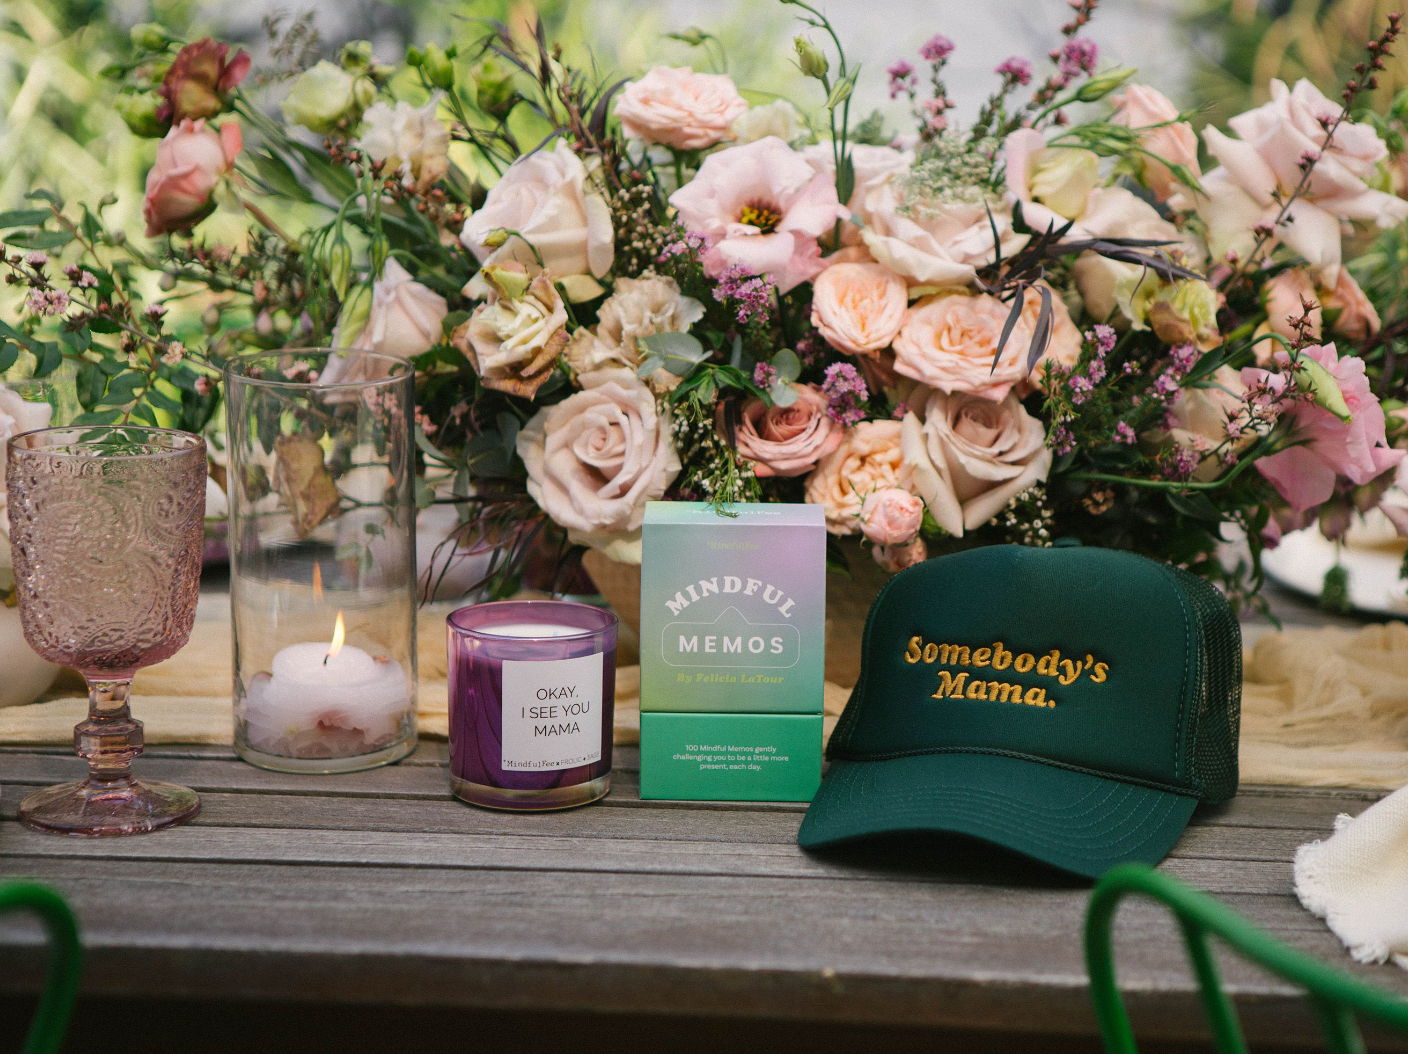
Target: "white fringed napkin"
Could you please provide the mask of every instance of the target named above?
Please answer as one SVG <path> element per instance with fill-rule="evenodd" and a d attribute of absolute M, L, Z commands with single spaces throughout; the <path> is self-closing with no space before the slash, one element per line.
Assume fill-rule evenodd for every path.
<path fill-rule="evenodd" d="M 1332 932 L 1344 943 L 1356 961 L 1381 963 L 1391 959 L 1398 965 L 1408 970 L 1408 786 L 1386 797 L 1355 817 L 1342 814 L 1336 819 L 1334 832 L 1328 839 L 1301 846 L 1297 852 L 1294 866 L 1296 892 L 1304 907 L 1325 920 Z"/>

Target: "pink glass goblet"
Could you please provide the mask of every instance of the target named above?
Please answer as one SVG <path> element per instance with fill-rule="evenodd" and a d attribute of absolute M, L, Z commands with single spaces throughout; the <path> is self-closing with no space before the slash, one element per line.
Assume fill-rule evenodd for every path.
<path fill-rule="evenodd" d="M 31 793 L 19 806 L 19 820 L 37 830 L 86 835 L 137 834 L 182 822 L 199 812 L 196 792 L 172 783 L 134 779 L 130 764 L 143 748 L 142 723 L 131 716 L 127 700 L 135 671 L 173 656 L 189 639 L 199 593 L 206 467 L 206 443 L 198 436 L 178 431 L 134 426 L 53 428 L 22 434 L 8 440 L 5 472 L 11 547 L 22 628 L 28 644 L 45 659 L 77 669 L 87 680 L 90 697 L 89 717 L 75 727 L 75 750 L 90 765 L 87 779 Z"/>

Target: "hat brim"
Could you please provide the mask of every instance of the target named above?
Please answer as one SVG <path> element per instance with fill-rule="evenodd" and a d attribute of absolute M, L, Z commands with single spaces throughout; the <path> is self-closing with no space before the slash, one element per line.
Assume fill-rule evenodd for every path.
<path fill-rule="evenodd" d="M 803 848 L 816 848 L 866 836 L 909 831 L 949 832 L 982 839 L 1072 873 L 1095 878 L 1117 864 L 1128 862 L 1156 864 L 1166 856 L 1186 827 L 1199 801 L 1193 797 L 1000 754 L 933 753 L 870 761 L 834 760 L 800 827 L 798 841 Z"/>

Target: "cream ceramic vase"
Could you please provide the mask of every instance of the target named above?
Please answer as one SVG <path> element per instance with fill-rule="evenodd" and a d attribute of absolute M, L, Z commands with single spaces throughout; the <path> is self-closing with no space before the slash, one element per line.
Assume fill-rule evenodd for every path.
<path fill-rule="evenodd" d="M 60 667 L 43 659 L 30 648 L 23 635 L 18 607 L 0 606 L 0 703 L 0 708 L 30 703 L 47 691 L 59 673 Z"/>

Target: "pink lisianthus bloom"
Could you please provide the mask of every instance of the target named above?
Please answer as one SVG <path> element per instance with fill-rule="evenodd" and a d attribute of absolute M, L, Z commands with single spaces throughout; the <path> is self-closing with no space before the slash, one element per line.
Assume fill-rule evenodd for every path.
<path fill-rule="evenodd" d="M 209 213 L 213 207 L 212 196 L 219 181 L 233 169 L 234 160 L 243 146 L 240 125 L 229 119 L 216 132 L 202 120 L 183 120 L 171 129 L 158 146 L 156 161 L 147 176 L 143 213 L 148 238 L 189 228 Z"/>
<path fill-rule="evenodd" d="M 1270 81 L 1270 101 L 1227 122 L 1239 138 L 1232 138 L 1211 126 L 1203 130 L 1206 146 L 1221 165 L 1201 180 L 1206 195 L 1196 205 L 1207 223 L 1214 256 L 1230 251 L 1245 255 L 1255 243 L 1255 228 L 1274 223 L 1290 193 L 1300 184 L 1306 158 L 1318 157 L 1305 192 L 1291 203 L 1283 221 L 1274 228 L 1274 235 L 1321 272 L 1326 284 L 1335 285 L 1341 260 L 1341 221 L 1371 221 L 1386 229 L 1408 220 L 1408 201 L 1368 186 L 1388 151 L 1371 125 L 1347 120 L 1340 124 L 1327 148 L 1325 122 L 1337 120 L 1341 107 L 1304 79 L 1291 90 L 1281 80 Z"/>
<path fill-rule="evenodd" d="M 1337 478 L 1342 477 L 1357 486 L 1365 484 L 1400 464 L 1406 453 L 1387 446 L 1384 411 L 1370 388 L 1363 361 L 1356 356 L 1339 356 L 1333 343 L 1304 348 L 1300 353 L 1314 359 L 1335 378 L 1350 413 L 1348 422 L 1306 399 L 1283 403 L 1300 444 L 1256 461 L 1257 468 L 1297 513 L 1322 505 L 1333 495 Z M 1291 390 L 1291 386 L 1258 368 L 1245 368 L 1241 376 L 1247 387 Z M 1289 358 L 1283 352 L 1275 358 L 1279 365 L 1289 366 Z"/>
<path fill-rule="evenodd" d="M 715 278 L 735 264 L 754 274 L 767 274 L 782 294 L 819 273 L 824 266 L 816 239 L 850 214 L 837 199 L 833 180 L 818 172 L 778 137 L 769 136 L 752 143 L 723 149 L 706 157 L 695 178 L 669 197 L 685 227 L 706 237 L 707 247 L 703 257 L 705 272 Z"/>

